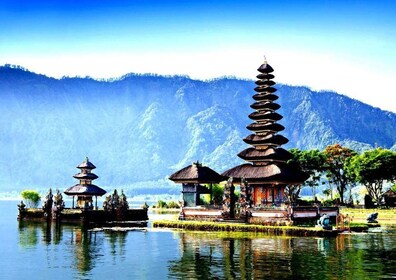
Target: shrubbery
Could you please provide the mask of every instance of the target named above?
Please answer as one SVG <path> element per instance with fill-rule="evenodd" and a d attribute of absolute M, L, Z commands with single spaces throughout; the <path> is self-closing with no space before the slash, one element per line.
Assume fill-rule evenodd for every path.
<path fill-rule="evenodd" d="M 37 208 L 38 205 L 41 199 L 41 198 L 40 194 L 36 191 L 32 190 L 25 190 L 21 192 L 21 195 L 24 201 L 24 202 L 28 208 Z"/>
<path fill-rule="evenodd" d="M 180 207 L 179 203 L 178 203 L 174 201 L 169 201 L 168 203 L 162 200 L 158 200 L 156 205 L 153 206 L 153 208 L 180 208 Z"/>

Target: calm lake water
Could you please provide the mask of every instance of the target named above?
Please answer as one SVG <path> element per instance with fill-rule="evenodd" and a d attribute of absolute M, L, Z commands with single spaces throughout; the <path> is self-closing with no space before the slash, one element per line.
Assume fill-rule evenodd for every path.
<path fill-rule="evenodd" d="M 194 279 L 372 279 L 396 279 L 396 228 L 389 228 L 380 232 L 371 232 L 367 234 L 340 235 L 336 238 L 311 238 L 270 236 L 261 234 L 226 233 L 180 232 L 168 230 L 158 230 L 148 227 L 146 231 L 112 232 L 99 232 L 87 231 L 76 225 L 48 226 L 42 223 L 18 223 L 17 218 L 17 201 L 0 201 L 0 234 L 1 238 L 0 279 Z"/>

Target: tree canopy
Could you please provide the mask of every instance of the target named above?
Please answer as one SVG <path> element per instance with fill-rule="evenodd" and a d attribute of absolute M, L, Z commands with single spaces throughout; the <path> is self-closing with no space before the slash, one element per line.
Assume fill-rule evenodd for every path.
<path fill-rule="evenodd" d="M 317 187 L 325 175 L 330 185 L 335 185 L 340 198 L 340 202 L 344 204 L 345 194 L 347 189 L 352 187 L 358 183 L 365 186 L 369 195 L 377 204 L 381 203 L 384 191 L 383 188 L 385 183 L 394 183 L 393 189 L 396 189 L 396 152 L 390 150 L 379 148 L 369 150 L 359 154 L 353 150 L 338 144 L 327 146 L 322 152 L 316 149 L 312 150 L 302 151 L 298 149 L 292 149 L 289 151 L 293 154 L 293 158 L 288 162 L 292 167 L 305 172 L 310 175 L 309 179 L 304 184 L 313 188 Z M 296 198 L 300 191 L 301 187 L 291 186 L 285 190 L 287 196 Z"/>
<path fill-rule="evenodd" d="M 25 190 L 21 192 L 21 195 L 24 201 L 28 208 L 36 208 L 41 199 L 41 198 L 40 194 L 36 191 L 32 190 Z"/>
<path fill-rule="evenodd" d="M 394 182 L 396 179 L 396 152 L 380 148 L 369 150 L 352 158 L 349 164 L 349 172 L 355 175 L 357 181 L 365 186 L 369 194 L 378 205 L 382 202 L 383 186 L 384 182 Z"/>
<path fill-rule="evenodd" d="M 351 173 L 347 172 L 347 165 L 351 158 L 357 154 L 355 151 L 346 147 L 343 147 L 339 144 L 335 144 L 326 147 L 323 153 L 325 157 L 325 163 L 326 175 L 330 183 L 335 185 L 340 196 L 341 203 L 344 204 L 344 195 L 346 190 L 349 185 L 355 181 Z"/>

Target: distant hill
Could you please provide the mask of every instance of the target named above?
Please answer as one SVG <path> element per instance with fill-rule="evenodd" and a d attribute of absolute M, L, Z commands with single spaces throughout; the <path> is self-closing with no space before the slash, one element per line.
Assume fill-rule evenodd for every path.
<path fill-rule="evenodd" d="M 185 76 L 168 76 L 129 74 L 119 79 L 100 81 L 89 78 L 68 78 L 56 79 L 33 73 L 19 67 L 3 66 L 0 70 L 0 191 L 20 190 L 29 187 L 46 188 L 50 187 L 63 189 L 76 183 L 72 176 L 79 171 L 75 168 L 87 155 L 97 167 L 98 185 L 115 187 L 132 185 L 144 181 L 166 181 L 166 177 L 177 169 L 198 160 L 220 172 L 240 163 L 237 153 L 248 146 L 241 139 L 250 133 L 245 127 L 252 121 L 247 117 L 251 110 L 254 81 L 225 78 L 203 81 L 193 80 Z M 378 146 L 396 149 L 396 114 L 378 109 L 334 92 L 316 92 L 304 87 L 297 87 L 279 84 L 277 94 L 281 97 L 277 102 L 282 106 L 279 112 L 285 117 L 280 122 L 287 128 L 282 134 L 291 140 L 285 148 L 297 147 L 301 149 L 322 148 L 337 142 L 359 150 Z"/>

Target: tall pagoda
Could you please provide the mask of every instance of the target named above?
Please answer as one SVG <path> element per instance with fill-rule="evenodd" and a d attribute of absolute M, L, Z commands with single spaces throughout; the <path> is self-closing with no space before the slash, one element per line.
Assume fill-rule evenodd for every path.
<path fill-rule="evenodd" d="M 240 180 L 245 179 L 251 188 L 252 201 L 254 205 L 280 204 L 286 201 L 284 190 L 287 185 L 292 184 L 302 184 L 308 177 L 306 174 L 291 168 L 285 162 L 293 157 L 291 153 L 280 147 L 288 142 L 287 138 L 278 133 L 286 128 L 277 122 L 283 118 L 277 111 L 281 106 L 275 102 L 279 97 L 274 93 L 278 90 L 272 86 L 275 85 L 273 72 L 273 68 L 265 61 L 257 70 L 261 73 L 257 75 L 255 91 L 253 98 L 255 102 L 250 107 L 255 110 L 248 116 L 253 122 L 246 127 L 253 133 L 242 140 L 251 146 L 238 154 L 239 157 L 248 162 L 244 164 L 234 167 L 222 173 L 223 176 L 231 177 L 235 180 Z"/>
<path fill-rule="evenodd" d="M 81 172 L 73 176 L 75 178 L 79 180 L 79 184 L 77 184 L 69 188 L 64 192 L 66 195 L 73 196 L 73 209 L 74 207 L 74 196 L 77 196 L 77 208 L 93 208 L 93 195 L 96 199 L 95 204 L 95 208 L 97 208 L 97 196 L 105 195 L 106 191 L 95 185 L 91 182 L 99 177 L 91 171 L 97 167 L 89 161 L 87 156 L 84 161 L 79 165 L 77 167 Z"/>

